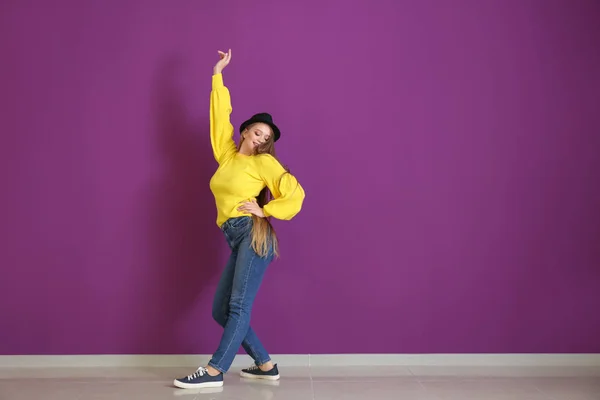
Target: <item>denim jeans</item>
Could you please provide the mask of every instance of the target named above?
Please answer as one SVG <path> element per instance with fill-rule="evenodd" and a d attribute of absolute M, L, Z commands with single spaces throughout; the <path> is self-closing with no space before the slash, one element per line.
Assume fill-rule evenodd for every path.
<path fill-rule="evenodd" d="M 224 373 L 228 371 L 240 346 L 252 357 L 258 366 L 270 361 L 270 357 L 250 325 L 252 305 L 263 279 L 266 270 L 273 258 L 272 245 L 268 257 L 261 257 L 251 248 L 251 233 L 253 222 L 251 217 L 240 217 L 227 220 L 221 228 L 232 252 L 218 284 L 213 303 L 212 313 L 214 320 L 225 329 L 217 349 L 208 364 L 214 368 Z"/>

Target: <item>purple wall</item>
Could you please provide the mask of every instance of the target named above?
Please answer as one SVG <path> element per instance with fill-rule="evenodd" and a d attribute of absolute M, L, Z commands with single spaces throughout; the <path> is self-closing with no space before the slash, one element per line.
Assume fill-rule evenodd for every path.
<path fill-rule="evenodd" d="M 293 222 L 278 223 L 283 255 L 271 268 L 255 305 L 253 325 L 272 353 L 600 352 L 600 300 L 600 119 L 598 115 L 600 70 L 598 2 L 592 0 L 430 1 L 346 1 L 121 1 L 1 1 L 0 6 L 0 165 L 2 194 L 0 198 L 0 354 L 159 353 L 211 353 L 218 343 L 220 328 L 211 320 L 210 307 L 219 273 L 228 256 L 225 241 L 215 224 L 216 212 L 208 184 L 215 167 L 208 136 L 210 76 L 219 49 L 233 48 L 233 61 L 224 74 L 233 96 L 234 126 L 254 112 L 270 111 L 284 130 L 277 152 L 307 188 L 305 208 Z"/>

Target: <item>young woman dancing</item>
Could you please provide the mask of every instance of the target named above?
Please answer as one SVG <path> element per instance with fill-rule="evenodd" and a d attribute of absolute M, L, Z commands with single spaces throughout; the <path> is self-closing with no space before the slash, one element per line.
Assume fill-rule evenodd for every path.
<path fill-rule="evenodd" d="M 201 366 L 192 374 L 175 380 L 174 385 L 181 388 L 216 387 L 223 386 L 223 376 L 229 369 L 240 346 L 254 359 L 254 365 L 241 371 L 241 375 L 246 378 L 276 380 L 280 377 L 278 369 L 250 325 L 252 305 L 268 266 L 278 254 L 277 237 L 269 219 L 291 220 L 300 211 L 305 197 L 304 190 L 297 180 L 276 158 L 274 143 L 280 139 L 281 134 L 269 113 L 256 114 L 241 124 L 239 145 L 233 141 L 234 129 L 229 119 L 232 111 L 229 89 L 224 85 L 222 71 L 231 62 L 231 49 L 226 53 L 219 51 L 220 59 L 213 69 L 210 103 L 210 137 L 214 156 L 219 165 L 210 182 L 210 187 L 216 201 L 217 221 L 231 250 L 230 258 L 222 273 L 215 295 L 212 310 L 213 317 L 224 329 L 218 348 L 206 366 Z"/>

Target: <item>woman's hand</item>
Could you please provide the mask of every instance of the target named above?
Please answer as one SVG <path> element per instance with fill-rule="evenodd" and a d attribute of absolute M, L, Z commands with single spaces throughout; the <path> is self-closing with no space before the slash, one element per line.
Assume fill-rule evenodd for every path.
<path fill-rule="evenodd" d="M 215 75 L 218 74 L 222 73 L 223 69 L 228 65 L 231 59 L 231 49 L 228 49 L 230 50 L 226 53 L 219 51 L 218 52 L 220 59 L 215 66 L 213 71 Z"/>
<path fill-rule="evenodd" d="M 250 213 L 262 218 L 266 217 L 265 216 L 263 210 L 258 204 L 255 199 L 251 201 L 247 201 L 243 203 L 239 208 L 238 206 L 238 211 Z"/>

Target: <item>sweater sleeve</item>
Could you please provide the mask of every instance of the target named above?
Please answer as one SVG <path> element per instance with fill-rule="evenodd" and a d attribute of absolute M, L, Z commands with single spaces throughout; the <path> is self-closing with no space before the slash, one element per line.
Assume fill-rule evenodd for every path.
<path fill-rule="evenodd" d="M 282 220 L 291 220 L 294 216 L 300 212 L 305 196 L 305 191 L 296 178 L 291 174 L 286 172 L 282 165 L 273 157 L 267 154 L 260 155 L 260 173 L 261 177 L 273 195 L 273 199 L 263 207 L 263 211 L 266 217 L 273 217 Z"/>
<path fill-rule="evenodd" d="M 212 76 L 212 87 L 210 99 L 210 138 L 214 156 L 217 162 L 220 163 L 237 150 L 233 139 L 234 129 L 230 121 L 230 117 L 232 110 L 230 95 L 228 88 L 224 86 L 222 74 L 216 74 Z"/>

